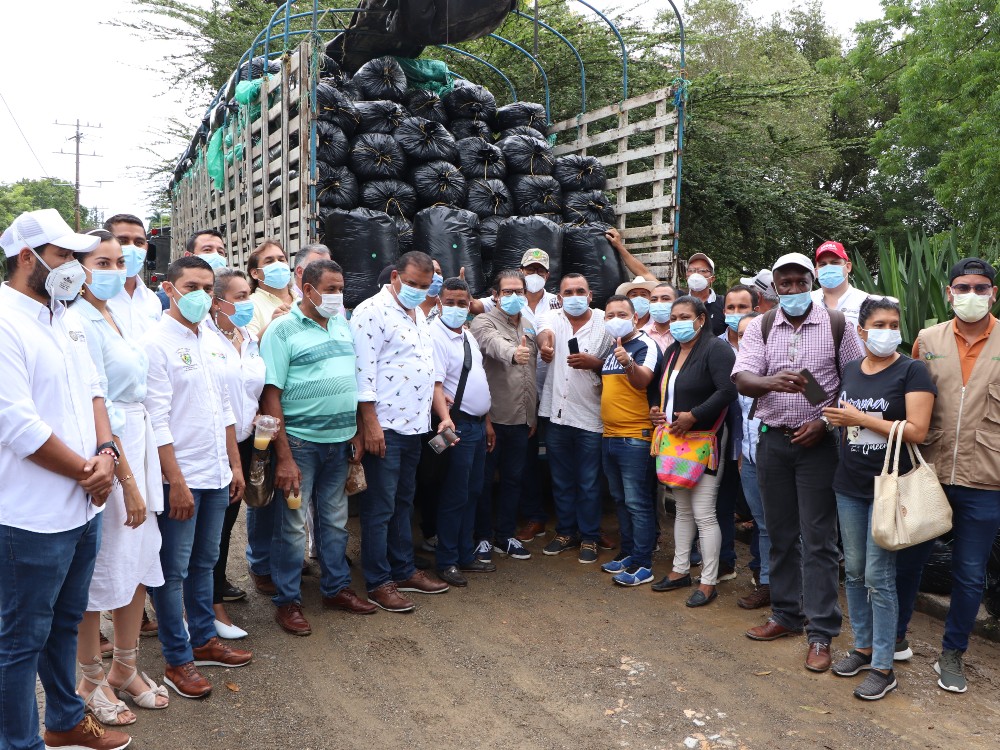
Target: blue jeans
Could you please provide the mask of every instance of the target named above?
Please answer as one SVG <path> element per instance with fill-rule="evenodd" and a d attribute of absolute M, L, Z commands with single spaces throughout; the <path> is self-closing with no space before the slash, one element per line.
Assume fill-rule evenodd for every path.
<path fill-rule="evenodd" d="M 602 455 L 604 472 L 607 478 L 611 496 L 615 500 L 620 532 L 620 553 L 631 556 L 631 564 L 651 568 L 651 557 L 655 544 L 656 524 L 655 497 L 652 493 L 649 481 L 649 466 L 651 462 L 650 441 L 633 438 L 602 438 Z"/>
<path fill-rule="evenodd" d="M 539 455 L 540 443 L 545 440 L 549 422 L 548 418 L 538 417 L 536 433 L 528 439 L 527 443 L 521 492 L 521 507 L 522 515 L 527 522 L 535 521 L 544 525 L 548 519 L 544 508 L 542 486 L 542 460 Z"/>
<path fill-rule="evenodd" d="M 38 710 L 35 689 L 36 673 L 41 680 L 46 696 L 45 725 L 51 731 L 69 731 L 84 718 L 84 701 L 75 693 L 77 628 L 87 607 L 89 589 L 98 550 L 103 515 L 99 514 L 83 526 L 64 532 L 46 534 L 0 525 L 0 747 L 12 750 L 42 750 L 44 745 L 39 735 Z"/>
<path fill-rule="evenodd" d="M 599 480 L 602 440 L 602 434 L 551 422 L 547 426 L 546 445 L 552 478 L 554 502 L 557 516 L 556 530 L 558 535 L 573 537 L 579 535 L 583 542 L 597 542 L 600 534 L 601 502 Z"/>
<path fill-rule="evenodd" d="M 292 456 L 302 476 L 300 489 L 303 502 L 298 509 L 290 509 L 282 492 L 277 490 L 271 505 L 275 507 L 274 531 L 271 546 L 271 573 L 276 589 L 271 601 L 277 606 L 301 601 L 302 563 L 306 539 L 305 520 L 311 504 L 314 508 L 315 530 L 321 573 L 320 589 L 323 597 L 332 597 L 350 585 L 350 571 L 346 561 L 348 504 L 345 486 L 348 470 L 349 442 L 329 443 L 315 443 L 287 435 Z"/>
<path fill-rule="evenodd" d="M 384 459 L 367 452 L 362 460 L 369 489 L 359 495 L 360 507 L 362 567 L 368 592 L 392 581 L 408 580 L 415 572 L 411 524 L 417 467 L 421 452 L 422 435 L 403 435 L 385 428 L 384 433 L 386 452 Z"/>
<path fill-rule="evenodd" d="M 752 561 L 750 567 L 758 570 L 758 585 L 769 585 L 770 538 L 768 534 L 764 514 L 763 504 L 758 484 L 756 463 L 743 459 L 741 473 L 741 481 L 746 499 L 754 520 L 753 540 L 757 543 L 751 546 L 751 550 L 755 553 L 757 565 Z"/>
<path fill-rule="evenodd" d="M 484 471 L 486 460 L 486 440 L 485 425 L 483 421 L 462 419 L 461 415 L 455 423 L 455 431 L 460 441 L 447 449 L 447 468 L 438 496 L 436 525 L 438 540 L 435 552 L 436 564 L 439 569 L 471 563 L 474 558 L 473 529 L 475 524 L 478 500 L 483 493 Z"/>
<path fill-rule="evenodd" d="M 966 650 L 983 595 L 987 563 L 993 542 L 1000 527 L 1000 491 L 975 489 L 956 485 L 944 485 L 953 514 L 952 592 L 942 645 L 943 650 Z M 912 614 L 923 565 L 931 553 L 932 541 L 899 552 L 903 570 L 897 574 L 898 585 L 910 595 L 900 601 L 899 625 L 904 635 Z"/>
<path fill-rule="evenodd" d="M 476 516 L 474 537 L 477 541 L 494 539 L 501 544 L 515 536 L 519 501 L 527 497 L 526 475 L 528 447 L 533 439 L 529 439 L 530 428 L 526 425 L 511 425 L 493 424 L 496 437 L 494 450 L 486 455 L 485 468 L 485 479 L 479 496 Z M 492 478 L 495 471 L 499 471 L 499 490 L 496 513 L 496 525 L 494 531 L 492 493 Z"/>
<path fill-rule="evenodd" d="M 742 489 L 736 460 L 727 458 L 723 460 L 725 466 L 720 481 L 718 494 L 716 500 L 716 516 L 720 529 L 721 541 L 720 564 L 735 568 L 737 560 L 735 548 L 735 514 L 739 495 Z M 729 449 L 727 444 L 725 452 L 728 456 Z"/>
<path fill-rule="evenodd" d="M 854 648 L 872 648 L 872 668 L 884 670 L 892 669 L 897 620 L 896 571 L 896 552 L 883 549 L 873 539 L 871 533 L 872 498 L 859 498 L 837 493 L 837 503 L 846 569 L 845 586 L 850 620 L 854 636 Z"/>
<path fill-rule="evenodd" d="M 274 533 L 275 515 L 275 502 L 273 498 L 271 503 L 262 507 L 253 507 L 247 506 L 246 511 L 247 537 L 248 541 L 246 551 L 250 571 L 256 575 L 271 575 L 271 544 Z"/>
<path fill-rule="evenodd" d="M 180 521 L 169 518 L 170 504 L 170 485 L 164 485 L 164 510 L 158 517 L 162 540 L 160 555 L 164 579 L 162 586 L 149 590 L 155 606 L 159 628 L 158 634 L 165 660 L 169 666 L 180 666 L 193 660 L 192 645 L 202 646 L 217 635 L 214 624 L 213 595 L 213 571 L 219 556 L 220 542 L 225 511 L 229 504 L 229 486 L 218 489 L 190 489 L 194 499 L 194 515 L 190 520 Z M 183 626 L 186 613 L 188 630 Z"/>

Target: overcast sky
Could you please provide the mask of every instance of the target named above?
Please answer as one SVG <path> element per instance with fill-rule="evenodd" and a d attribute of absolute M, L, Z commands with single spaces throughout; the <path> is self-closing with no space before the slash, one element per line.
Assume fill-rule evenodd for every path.
<path fill-rule="evenodd" d="M 100 155 L 81 159 L 82 203 L 106 213 L 130 212 L 145 218 L 150 210 L 136 168 L 153 160 L 141 148 L 154 140 L 153 132 L 171 116 L 185 117 L 193 105 L 167 86 L 154 70 L 169 51 L 167 44 L 139 39 L 133 33 L 107 23 L 134 13 L 130 0 L 50 0 L 41 7 L 32 3 L 4 3 L 6 73 L 0 80 L 0 119 L 0 183 L 48 175 L 73 182 L 74 157 L 52 152 L 73 152 L 73 128 L 56 126 L 54 122 L 100 125 L 100 129 L 84 129 L 83 153 Z M 880 16 L 878 0 L 822 0 L 831 25 L 845 37 L 857 21 Z M 756 0 L 751 4 L 755 14 L 765 17 L 795 6 L 797 0 Z M 622 0 L 590 0 L 601 9 L 620 6 Z M 648 0 L 649 8 L 667 4 L 661 0 Z M 34 156 L 19 131 L 15 118 L 34 151 Z"/>

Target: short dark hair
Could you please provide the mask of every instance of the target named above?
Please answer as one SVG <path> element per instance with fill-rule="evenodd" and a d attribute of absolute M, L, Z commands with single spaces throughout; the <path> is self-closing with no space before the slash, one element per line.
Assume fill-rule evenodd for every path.
<path fill-rule="evenodd" d="M 101 243 L 116 239 L 111 232 L 104 229 L 93 229 L 85 233 L 90 236 L 95 236 L 99 238 Z M 90 253 L 88 252 L 75 252 L 73 255 L 76 260 L 82 263 Z"/>
<path fill-rule="evenodd" d="M 246 280 L 246 276 L 244 272 L 238 269 L 226 268 L 220 268 L 215 274 L 215 285 L 213 291 L 215 297 L 224 297 L 229 288 L 232 279 L 239 278 Z"/>
<path fill-rule="evenodd" d="M 205 260 L 195 255 L 183 256 L 171 262 L 167 269 L 166 280 L 173 285 L 182 276 L 185 270 L 192 269 L 197 269 L 213 271 L 212 267 Z"/>
<path fill-rule="evenodd" d="M 269 238 L 262 241 L 253 252 L 250 253 L 247 260 L 247 273 L 249 277 L 249 281 L 252 291 L 256 291 L 259 283 L 256 278 L 252 276 L 252 271 L 259 269 L 260 256 L 268 247 L 277 247 L 285 254 L 284 248 L 278 240 Z"/>
<path fill-rule="evenodd" d="M 343 274 L 343 270 L 341 266 L 334 261 L 327 259 L 319 259 L 307 265 L 303 270 L 302 285 L 308 284 L 316 288 L 322 277 L 327 272 Z"/>
<path fill-rule="evenodd" d="M 582 279 L 587 282 L 588 287 L 589 289 L 589 282 L 584 275 L 579 273 L 572 272 L 566 274 L 561 277 L 559 286 L 561 287 L 563 282 L 568 279 Z"/>
<path fill-rule="evenodd" d="M 395 269 L 397 273 L 401 274 L 411 267 L 418 271 L 434 273 L 434 268 L 432 258 L 427 254 L 421 251 L 410 251 L 400 256 L 395 265 Z"/>
<path fill-rule="evenodd" d="M 679 294 L 677 287 L 671 283 L 663 281 L 656 284 L 654 290 L 661 288 L 669 288 L 673 292 L 675 296 Z"/>
<path fill-rule="evenodd" d="M 747 285 L 741 284 L 736 284 L 727 291 L 725 295 L 726 299 L 731 293 L 745 292 L 749 292 L 752 302 L 751 307 L 757 307 L 759 303 L 759 294 L 755 289 Z M 724 297 L 723 305 L 725 306 L 725 299 Z"/>
<path fill-rule="evenodd" d="M 624 295 L 618 294 L 614 294 L 607 299 L 605 303 L 605 310 L 607 307 L 607 305 L 613 302 L 626 302 L 634 314 L 635 311 L 634 304 L 631 299 Z"/>
<path fill-rule="evenodd" d="M 215 229 L 203 229 L 195 232 L 190 236 L 185 245 L 185 250 L 190 253 L 194 252 L 196 239 L 200 236 L 209 235 L 216 237 L 224 242 L 225 238 L 221 232 Z"/>
<path fill-rule="evenodd" d="M 137 216 L 123 213 L 114 215 L 105 221 L 103 225 L 104 230 L 110 231 L 115 224 L 122 223 L 132 224 L 140 226 L 145 232 L 145 226 L 142 220 Z"/>
<path fill-rule="evenodd" d="M 695 312 L 696 317 L 703 316 L 708 317 L 707 307 L 703 301 L 691 295 L 685 295 L 680 297 L 673 302 L 672 310 L 676 310 L 677 306 L 686 304 L 692 306 Z"/>
<path fill-rule="evenodd" d="M 887 297 L 875 295 L 866 298 L 860 305 L 858 319 L 858 324 L 863 327 L 871 315 L 879 310 L 894 311 L 901 316 L 901 308 L 898 301 L 894 301 Z"/>
<path fill-rule="evenodd" d="M 500 283 L 502 279 L 516 279 L 520 280 L 523 289 L 526 291 L 526 282 L 524 273 L 518 269 L 505 269 L 496 274 L 495 287 L 496 291 L 499 291 Z"/>
<path fill-rule="evenodd" d="M 467 282 L 459 277 L 450 277 L 452 278 L 445 279 L 442 284 L 442 291 L 463 291 L 467 293 L 471 296 L 471 291 Z"/>

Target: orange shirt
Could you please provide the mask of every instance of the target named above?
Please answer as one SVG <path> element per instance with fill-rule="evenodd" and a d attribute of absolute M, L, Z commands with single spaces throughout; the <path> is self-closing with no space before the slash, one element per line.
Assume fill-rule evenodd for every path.
<path fill-rule="evenodd" d="M 977 360 L 997 321 L 991 314 L 989 326 L 983 334 L 970 344 L 958 331 L 955 319 L 952 326 L 956 339 L 963 379 L 963 385 L 967 384 Z M 914 359 L 919 358 L 916 341 L 913 347 L 912 355 Z"/>

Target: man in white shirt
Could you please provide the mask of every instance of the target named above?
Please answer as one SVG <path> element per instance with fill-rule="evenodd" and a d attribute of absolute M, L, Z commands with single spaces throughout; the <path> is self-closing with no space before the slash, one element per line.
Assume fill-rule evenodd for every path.
<path fill-rule="evenodd" d="M 41 748 L 35 687 L 37 673 L 46 692 L 45 747 L 124 748 L 131 740 L 125 733 L 100 729 L 75 691 L 77 627 L 87 606 L 89 589 L 100 540 L 101 510 L 111 489 L 117 455 L 100 383 L 78 318 L 65 310 L 65 302 L 77 295 L 86 276 L 72 253 L 90 252 L 100 243 L 97 237 L 75 234 L 54 209 L 22 213 L 0 237 L 8 281 L 0 287 L 0 368 L 5 382 L 0 392 L 0 525 L 0 717 L 0 748 Z"/>
<path fill-rule="evenodd" d="M 151 590 L 159 623 L 158 633 L 166 665 L 164 682 L 183 697 L 200 698 L 211 692 L 212 684 L 199 673 L 197 666 L 242 667 L 251 661 L 251 652 L 230 648 L 217 638 L 213 605 L 213 573 L 218 557 L 224 515 L 228 504 L 242 498 L 244 483 L 235 430 L 235 421 L 226 384 L 226 351 L 220 338 L 202 325 L 212 305 L 215 278 L 211 267 L 198 256 L 185 256 L 169 265 L 164 288 L 172 303 L 160 322 L 140 340 L 149 358 L 146 405 L 153 426 L 164 478 L 164 512 L 158 517 L 162 537 L 161 560 L 165 585 Z"/>
<path fill-rule="evenodd" d="M 148 247 L 144 225 L 138 217 L 128 214 L 117 214 L 105 221 L 104 228 L 115 236 L 121 246 L 126 265 L 126 280 L 124 290 L 107 302 L 109 309 L 130 338 L 138 339 L 162 317 L 162 305 L 158 296 L 145 285 L 142 278 Z"/>
<path fill-rule="evenodd" d="M 817 279 L 821 288 L 812 292 L 813 302 L 821 304 L 828 309 L 838 310 L 844 314 L 848 322 L 848 330 L 856 334 L 860 305 L 869 297 L 867 293 L 851 285 L 848 278 L 853 268 L 843 245 L 835 241 L 826 241 L 817 248 L 815 255 Z"/>
<path fill-rule="evenodd" d="M 213 271 L 227 266 L 227 250 L 224 236 L 217 229 L 205 229 L 194 232 L 186 242 L 184 256 L 198 256 L 212 267 Z"/>
<path fill-rule="evenodd" d="M 556 536 L 542 551 L 553 556 L 578 546 L 580 563 L 596 563 L 601 514 L 598 475 L 601 458 L 603 425 L 601 417 L 601 368 L 614 343 L 605 330 L 603 312 L 589 308 L 592 298 L 587 279 L 580 274 L 571 273 L 563 277 L 560 286 L 562 309 L 553 311 L 540 322 L 537 339 L 542 358 L 550 364 L 544 387 L 539 414 L 549 419 L 546 444 L 551 473 L 557 519 Z"/>
<path fill-rule="evenodd" d="M 415 569 L 411 526 L 417 466 L 420 457 L 422 436 L 429 431 L 435 376 L 430 328 L 420 307 L 431 285 L 434 271 L 430 256 L 415 250 L 401 256 L 386 287 L 356 307 L 350 321 L 357 359 L 358 421 L 364 440 L 364 466 L 368 487 L 360 496 L 362 566 L 370 602 L 390 612 L 407 612 L 414 609 L 414 603 L 399 592 L 434 594 L 447 591 L 448 586 Z"/>

